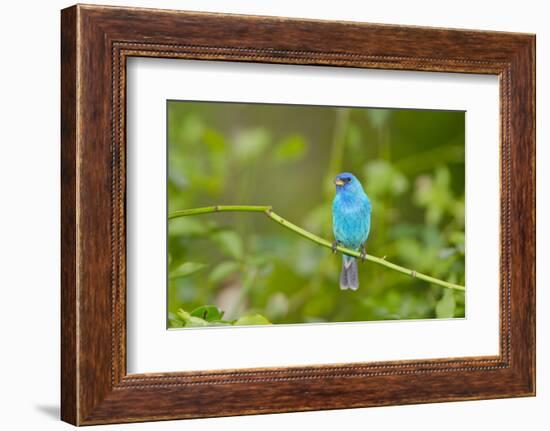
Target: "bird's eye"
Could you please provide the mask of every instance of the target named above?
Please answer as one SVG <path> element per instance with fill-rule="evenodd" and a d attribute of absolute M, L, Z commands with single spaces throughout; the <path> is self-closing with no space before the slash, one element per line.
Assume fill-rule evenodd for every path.
<path fill-rule="evenodd" d="M 351 177 L 348 177 L 344 178 L 344 181 L 347 183 L 351 182 Z"/>

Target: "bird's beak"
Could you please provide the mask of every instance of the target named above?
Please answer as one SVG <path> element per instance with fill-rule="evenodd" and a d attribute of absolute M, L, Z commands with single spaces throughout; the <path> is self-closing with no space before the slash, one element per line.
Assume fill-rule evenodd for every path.
<path fill-rule="evenodd" d="M 344 181 L 338 178 L 336 178 L 334 182 L 335 185 L 338 186 L 343 186 L 345 184 Z"/>

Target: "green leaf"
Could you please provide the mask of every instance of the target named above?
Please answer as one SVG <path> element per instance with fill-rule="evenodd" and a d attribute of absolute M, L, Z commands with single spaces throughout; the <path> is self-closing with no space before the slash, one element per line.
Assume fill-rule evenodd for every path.
<path fill-rule="evenodd" d="M 224 312 L 217 307 L 213 305 L 205 305 L 194 309 L 190 314 L 191 316 L 198 317 L 209 322 L 214 321 L 218 321 L 222 319 Z"/>
<path fill-rule="evenodd" d="M 438 302 L 436 306 L 436 318 L 450 318 L 454 317 L 455 307 L 456 305 L 453 291 L 449 289 L 446 289 L 442 298 Z"/>
<path fill-rule="evenodd" d="M 207 265 L 203 263 L 195 262 L 185 262 L 169 273 L 169 278 L 171 279 L 185 277 L 189 276 L 205 268 Z"/>
<path fill-rule="evenodd" d="M 267 325 L 272 323 L 263 316 L 259 314 L 244 316 L 232 322 L 222 319 L 224 312 L 212 305 L 205 305 L 195 309 L 190 313 L 183 309 L 179 309 L 176 315 L 172 313 L 169 313 L 170 322 L 175 322 L 175 325 L 170 327 L 203 327 L 207 326 L 256 325 Z"/>
<path fill-rule="evenodd" d="M 177 315 L 175 313 L 169 312 L 168 315 L 168 319 L 169 327 L 172 328 L 180 328 L 184 326 L 184 321 Z"/>
<path fill-rule="evenodd" d="M 218 283 L 226 279 L 230 275 L 238 271 L 240 267 L 239 262 L 233 261 L 224 261 L 219 264 L 210 272 L 209 277 L 209 281 L 213 283 Z"/>
<path fill-rule="evenodd" d="M 307 148 L 306 142 L 303 136 L 295 134 L 289 136 L 279 143 L 276 148 L 274 153 L 274 157 L 277 162 L 292 162 L 301 159 L 305 155 Z"/>
<path fill-rule="evenodd" d="M 197 317 L 191 316 L 187 322 L 186 321 L 185 327 L 202 327 L 209 326 L 209 322 Z"/>
<path fill-rule="evenodd" d="M 194 316 L 182 309 L 178 309 L 177 315 L 181 318 L 184 323 L 185 328 L 186 327 L 198 327 L 207 326 L 210 324 L 206 321 L 198 317 Z"/>
<path fill-rule="evenodd" d="M 253 315 L 243 316 L 236 320 L 234 323 L 235 326 L 242 325 L 267 325 L 271 324 L 271 322 L 263 316 L 259 314 L 255 314 Z"/>
<path fill-rule="evenodd" d="M 242 259 L 243 255 L 243 244 L 241 239 L 239 235 L 233 231 L 229 230 L 224 230 L 217 232 L 214 236 L 214 238 L 218 243 L 223 252 L 234 258 L 238 260 Z"/>

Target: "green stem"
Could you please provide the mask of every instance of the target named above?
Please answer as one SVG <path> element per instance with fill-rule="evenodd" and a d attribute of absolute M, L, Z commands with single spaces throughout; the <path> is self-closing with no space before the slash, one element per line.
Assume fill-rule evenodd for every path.
<path fill-rule="evenodd" d="M 171 219 L 184 216 L 218 212 L 265 212 L 270 210 L 272 206 L 259 206 L 237 205 L 218 205 L 214 206 L 175 211 L 168 215 L 168 219 Z"/>
<path fill-rule="evenodd" d="M 270 218 L 286 228 L 322 246 L 332 249 L 332 243 L 290 222 L 272 211 L 272 206 L 230 205 L 218 205 L 206 207 L 175 211 L 169 214 L 167 219 L 173 219 L 178 217 L 209 213 L 233 211 L 234 212 L 260 212 L 264 213 Z M 393 270 L 446 288 L 465 291 L 465 287 L 438 279 L 418 272 L 392 263 L 382 258 L 367 254 L 363 256 L 365 260 L 379 264 Z M 353 257 L 362 258 L 361 253 L 344 247 L 338 246 L 337 251 Z"/>

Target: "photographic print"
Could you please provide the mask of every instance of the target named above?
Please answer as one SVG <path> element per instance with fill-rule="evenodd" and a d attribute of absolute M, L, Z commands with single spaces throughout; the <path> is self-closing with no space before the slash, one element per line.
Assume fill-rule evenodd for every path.
<path fill-rule="evenodd" d="M 534 396 L 536 383 L 535 35 L 517 33 L 179 11 L 76 5 L 61 11 L 61 419 L 75 425 L 90 425 Z"/>
<path fill-rule="evenodd" d="M 168 328 L 173 328 L 450 318 L 465 317 L 465 112 L 454 111 L 183 101 L 167 101 L 168 229 Z"/>

